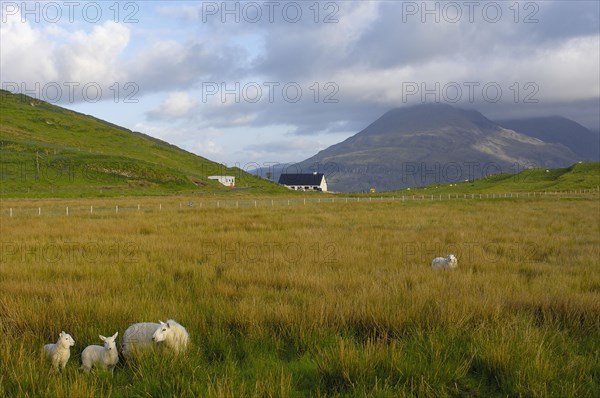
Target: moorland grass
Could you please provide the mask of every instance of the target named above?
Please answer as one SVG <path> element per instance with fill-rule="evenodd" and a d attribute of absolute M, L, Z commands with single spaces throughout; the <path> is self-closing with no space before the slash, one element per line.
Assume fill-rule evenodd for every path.
<path fill-rule="evenodd" d="M 2 237 L 0 272 L 0 368 L 0 396 L 244 396 L 251 397 L 348 396 L 598 396 L 600 392 L 600 211 L 597 194 L 570 201 L 546 198 L 493 201 L 344 203 L 250 208 L 172 209 L 164 212 L 0 218 Z M 176 319 L 188 329 L 193 343 L 186 354 L 178 358 L 161 351 L 145 353 L 137 361 L 121 362 L 113 372 L 93 371 L 89 376 L 78 370 L 80 352 L 89 344 L 98 344 L 98 334 L 122 333 L 131 322 Z M 54 341 L 61 329 L 71 333 L 77 342 L 64 374 L 53 374 L 42 356 L 43 343 Z M 431 258 L 451 252 L 459 257 L 459 268 L 451 272 L 431 270 Z"/>

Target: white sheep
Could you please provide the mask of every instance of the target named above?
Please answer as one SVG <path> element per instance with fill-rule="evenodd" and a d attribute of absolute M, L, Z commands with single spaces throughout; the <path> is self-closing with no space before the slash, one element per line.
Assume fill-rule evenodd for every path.
<path fill-rule="evenodd" d="M 455 268 L 459 265 L 457 259 L 454 254 L 451 254 L 446 257 L 437 257 L 433 259 L 432 264 L 432 268 L 437 269 L 442 269 Z"/>
<path fill-rule="evenodd" d="M 113 336 L 109 337 L 99 336 L 102 341 L 104 341 L 104 346 L 95 345 L 91 345 L 85 348 L 81 354 L 82 364 L 81 369 L 83 369 L 86 373 L 90 371 L 93 366 L 105 368 L 112 368 L 118 363 L 118 352 L 116 346 L 116 339 L 118 335 L 117 331 Z"/>
<path fill-rule="evenodd" d="M 72 336 L 62 331 L 59 335 L 59 337 L 56 344 L 47 344 L 44 346 L 44 350 L 47 356 L 52 361 L 52 366 L 55 370 L 64 369 L 70 357 L 70 347 L 74 346 L 75 342 Z"/>
<path fill-rule="evenodd" d="M 163 342 L 171 349 L 177 353 L 186 349 L 189 343 L 189 335 L 184 327 L 173 320 L 169 320 L 165 323 L 159 320 L 161 327 L 155 331 L 152 337 L 153 341 L 158 343 Z"/>
<path fill-rule="evenodd" d="M 185 328 L 173 320 L 169 320 L 165 323 L 161 321 L 157 323 L 146 322 L 133 324 L 129 326 L 123 335 L 122 348 L 122 352 L 125 357 L 129 357 L 134 350 L 146 347 L 151 346 L 153 342 L 157 343 L 162 342 L 168 347 L 176 352 L 184 350 L 187 346 L 189 342 L 189 337 Z"/>

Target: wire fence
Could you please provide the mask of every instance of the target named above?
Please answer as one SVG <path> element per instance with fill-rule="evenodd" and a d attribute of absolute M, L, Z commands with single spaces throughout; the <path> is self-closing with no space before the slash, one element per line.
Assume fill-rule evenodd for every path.
<path fill-rule="evenodd" d="M 393 196 L 342 197 L 335 196 L 316 198 L 292 198 L 228 200 L 218 199 L 193 199 L 175 202 L 167 200 L 163 202 L 134 204 L 124 203 L 112 205 L 76 204 L 65 205 L 53 204 L 40 206 L 14 205 L 0 205 L 0 218 L 55 216 L 90 216 L 95 217 L 114 215 L 143 214 L 174 211 L 184 212 L 196 209 L 240 209 L 289 206 L 298 206 L 328 204 L 366 203 L 397 202 L 403 203 L 412 202 L 424 203 L 446 201 L 488 200 L 537 198 L 546 197 L 570 198 L 585 197 L 599 194 L 599 189 L 585 189 L 579 190 L 547 192 L 489 193 L 454 194 L 412 194 Z"/>

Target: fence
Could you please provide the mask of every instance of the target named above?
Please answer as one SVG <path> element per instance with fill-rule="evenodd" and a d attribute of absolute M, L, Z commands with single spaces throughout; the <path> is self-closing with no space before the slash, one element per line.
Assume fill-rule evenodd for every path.
<path fill-rule="evenodd" d="M 194 209 L 227 209 L 306 205 L 329 204 L 399 202 L 428 202 L 474 200 L 520 199 L 546 197 L 558 197 L 562 198 L 587 196 L 599 193 L 598 189 L 548 192 L 490 193 L 452 194 L 424 194 L 389 196 L 347 197 L 330 196 L 319 198 L 312 197 L 308 198 L 237 200 L 224 200 L 220 199 L 210 200 L 203 198 L 199 200 L 195 199 L 185 202 L 173 202 L 134 204 L 117 204 L 113 206 L 101 205 L 55 205 L 32 207 L 34 206 L 1 206 L 0 211 L 0 217 L 25 217 L 50 215 L 55 216 L 99 216 L 129 214 L 142 214 L 174 210 L 183 211 Z"/>

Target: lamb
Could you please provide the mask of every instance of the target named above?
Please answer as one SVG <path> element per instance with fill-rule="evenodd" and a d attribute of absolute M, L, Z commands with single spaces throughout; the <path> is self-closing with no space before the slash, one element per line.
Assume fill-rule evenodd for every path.
<path fill-rule="evenodd" d="M 437 257 L 433 259 L 432 264 L 432 268 L 437 269 L 442 269 L 455 268 L 459 265 L 457 259 L 454 254 L 451 254 L 446 257 Z"/>
<path fill-rule="evenodd" d="M 109 337 L 99 336 L 102 341 L 104 341 L 104 346 L 95 345 L 91 345 L 85 348 L 81 354 L 82 364 L 81 368 L 87 373 L 90 371 L 93 366 L 99 366 L 105 369 L 108 367 L 112 369 L 118 363 L 118 354 L 116 346 L 116 339 L 118 335 L 117 331 L 113 336 Z"/>
<path fill-rule="evenodd" d="M 75 342 L 72 336 L 62 331 L 59 335 L 57 343 L 53 344 L 47 344 L 43 347 L 46 354 L 50 359 L 52 363 L 52 366 L 55 370 L 64 369 L 70 357 L 70 347 L 75 345 Z"/>
<path fill-rule="evenodd" d="M 134 350 L 151 346 L 153 342 L 159 343 L 164 341 L 164 344 L 175 352 L 179 352 L 183 350 L 187 347 L 189 341 L 189 337 L 185 328 L 173 320 L 169 320 L 165 323 L 159 320 L 160 323 L 156 323 L 146 322 L 133 324 L 129 326 L 123 335 L 122 348 L 123 355 L 128 358 Z"/>

